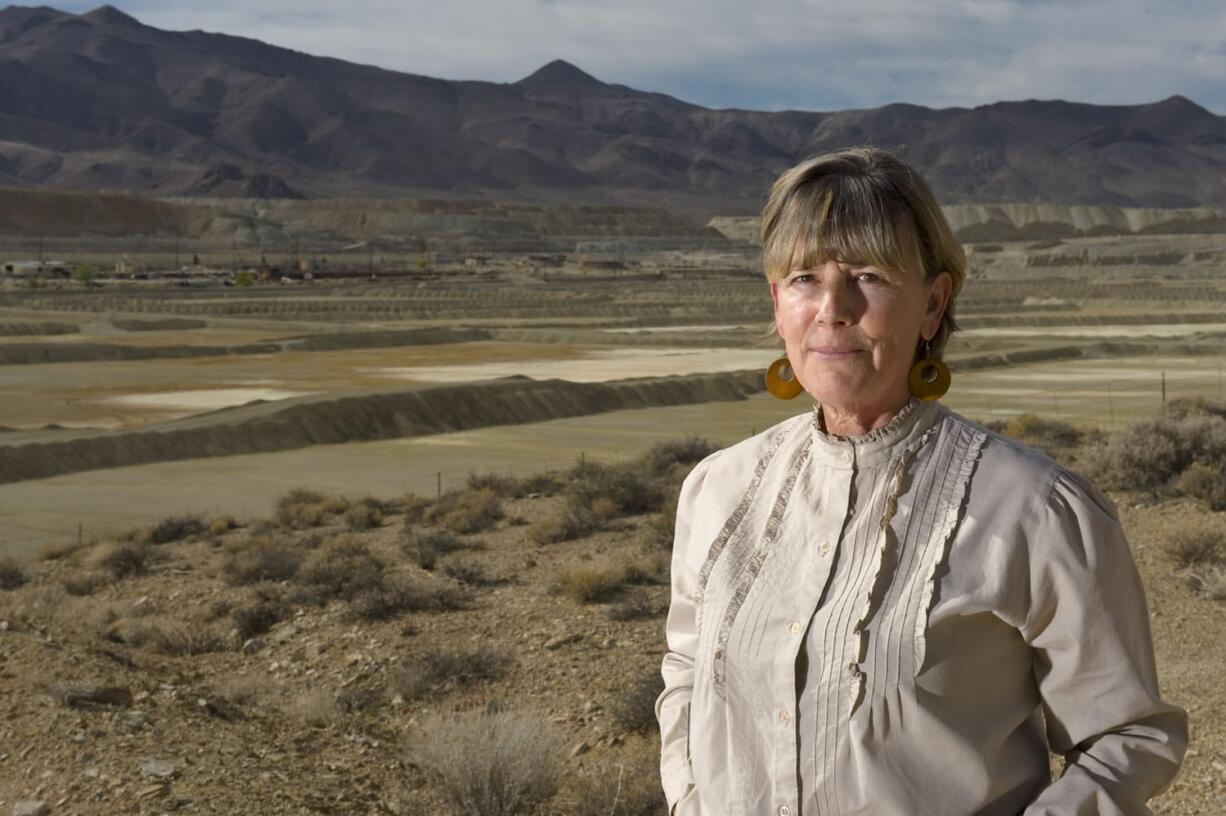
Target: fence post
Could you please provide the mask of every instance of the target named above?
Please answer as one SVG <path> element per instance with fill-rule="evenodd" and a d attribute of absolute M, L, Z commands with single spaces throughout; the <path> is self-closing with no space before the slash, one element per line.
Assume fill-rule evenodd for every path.
<path fill-rule="evenodd" d="M 1163 415 L 1166 416 L 1167 407 L 1166 384 L 1165 369 L 1161 373 L 1161 394 Z"/>

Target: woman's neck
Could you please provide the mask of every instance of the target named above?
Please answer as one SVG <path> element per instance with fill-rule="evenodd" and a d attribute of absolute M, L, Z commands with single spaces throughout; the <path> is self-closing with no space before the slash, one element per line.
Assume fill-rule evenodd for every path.
<path fill-rule="evenodd" d="M 906 405 L 910 398 L 909 392 L 900 402 L 888 408 L 875 407 L 820 405 L 821 420 L 825 432 L 830 435 L 839 437 L 860 436 L 885 425 Z"/>

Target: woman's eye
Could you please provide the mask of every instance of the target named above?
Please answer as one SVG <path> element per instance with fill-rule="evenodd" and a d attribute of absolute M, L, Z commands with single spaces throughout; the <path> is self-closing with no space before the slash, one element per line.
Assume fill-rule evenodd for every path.
<path fill-rule="evenodd" d="M 869 272 L 857 272 L 857 278 L 863 282 L 874 283 L 883 280 L 880 276 L 875 273 Z"/>

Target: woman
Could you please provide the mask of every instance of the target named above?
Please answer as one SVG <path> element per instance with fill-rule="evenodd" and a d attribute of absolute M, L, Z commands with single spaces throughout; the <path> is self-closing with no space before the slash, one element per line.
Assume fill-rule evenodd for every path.
<path fill-rule="evenodd" d="M 655 703 L 662 736 L 661 772 L 670 812 L 677 815 L 822 816 L 837 814 L 1016 815 L 1149 814 L 1145 802 L 1172 782 L 1187 746 L 1186 712 L 1160 699 L 1143 588 L 1111 501 L 1088 482 L 1039 453 L 984 429 L 935 402 L 950 382 L 940 354 L 954 325 L 953 302 L 965 275 L 966 259 L 925 182 L 901 160 L 881 150 L 853 149 L 808 160 L 780 176 L 762 215 L 763 258 L 785 354 L 768 372 L 768 388 L 782 398 L 808 392 L 815 408 L 712 455 L 696 465 L 681 486 L 675 532 L 663 691 Z M 1064 756 L 1065 770 L 1051 782 L 1048 748 Z"/>

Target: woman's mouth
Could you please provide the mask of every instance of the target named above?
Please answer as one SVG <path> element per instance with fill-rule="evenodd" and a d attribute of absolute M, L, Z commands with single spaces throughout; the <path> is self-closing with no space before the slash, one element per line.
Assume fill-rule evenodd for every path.
<path fill-rule="evenodd" d="M 825 347 L 810 350 L 822 359 L 840 359 L 847 358 L 864 351 L 863 349 L 854 348 Z"/>

